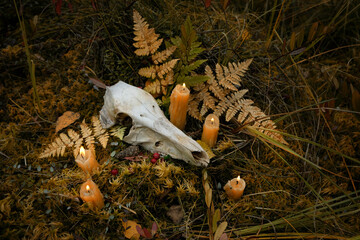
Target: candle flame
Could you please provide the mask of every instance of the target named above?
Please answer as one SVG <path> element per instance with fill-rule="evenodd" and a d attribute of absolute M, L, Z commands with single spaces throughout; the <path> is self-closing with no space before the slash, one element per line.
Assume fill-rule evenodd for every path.
<path fill-rule="evenodd" d="M 238 175 L 237 180 L 240 181 L 240 176 L 239 177 Z"/>
<path fill-rule="evenodd" d="M 83 146 L 81 146 L 80 149 L 80 155 L 83 157 L 85 157 L 85 150 Z"/>
<path fill-rule="evenodd" d="M 187 87 L 186 86 L 184 82 L 183 84 L 183 88 Z"/>
<path fill-rule="evenodd" d="M 214 124 L 214 118 L 211 118 L 211 124 Z"/>
<path fill-rule="evenodd" d="M 89 191 L 90 190 L 90 186 L 88 185 L 86 185 L 86 190 Z"/>

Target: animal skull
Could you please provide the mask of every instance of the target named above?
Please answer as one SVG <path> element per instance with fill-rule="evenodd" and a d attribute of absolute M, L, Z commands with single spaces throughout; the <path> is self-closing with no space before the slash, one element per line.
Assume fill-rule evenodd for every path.
<path fill-rule="evenodd" d="M 152 152 L 159 152 L 167 154 L 176 159 L 181 159 L 188 163 L 198 166 L 207 166 L 209 162 L 209 157 L 199 144 L 176 127 L 166 118 L 156 101 L 149 93 L 141 89 L 120 81 L 116 84 L 106 88 L 106 92 L 104 96 L 104 104 L 100 112 L 100 120 L 103 127 L 108 128 L 114 125 L 118 116 L 123 117 L 130 117 L 132 121 L 132 125 L 129 133 L 122 139 L 126 142 L 133 145 L 140 145 Z"/>

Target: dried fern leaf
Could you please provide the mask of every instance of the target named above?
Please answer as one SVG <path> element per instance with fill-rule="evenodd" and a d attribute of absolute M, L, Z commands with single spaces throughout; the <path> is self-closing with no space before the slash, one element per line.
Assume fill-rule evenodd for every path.
<path fill-rule="evenodd" d="M 110 130 L 112 136 L 118 137 L 120 140 L 124 140 L 123 139 L 126 129 L 126 127 L 115 127 Z"/>
<path fill-rule="evenodd" d="M 39 156 L 39 158 L 42 158 L 56 156 L 63 156 L 65 151 L 66 147 L 65 143 L 63 143 L 60 137 L 57 137 L 54 142 L 53 142 L 47 146 L 47 147 Z"/>
<path fill-rule="evenodd" d="M 92 121 L 94 133 L 94 135 L 98 140 L 104 149 L 105 148 L 106 148 L 109 137 L 109 135 L 105 129 L 103 129 L 100 121 L 98 117 L 94 116 L 92 116 Z"/>
<path fill-rule="evenodd" d="M 92 135 L 92 131 L 87 125 L 85 122 L 85 119 L 80 125 L 82 137 L 85 138 L 86 138 Z"/>
<path fill-rule="evenodd" d="M 248 116 L 251 111 L 251 109 L 250 105 L 253 104 L 253 101 L 249 99 L 240 99 L 242 100 L 238 100 L 238 103 L 241 107 L 241 111 L 238 116 L 237 120 L 241 123 L 248 122 L 247 119 Z"/>
<path fill-rule="evenodd" d="M 162 51 L 158 52 L 153 55 L 152 56 L 152 61 L 155 63 L 153 64 L 158 64 L 164 62 L 167 58 L 173 54 L 177 47 L 176 46 L 172 46 Z"/>
<path fill-rule="evenodd" d="M 161 80 L 162 79 L 163 79 L 165 74 L 171 71 L 172 70 L 179 59 L 175 59 L 171 60 L 162 64 L 162 65 L 156 66 L 155 65 L 157 74 Z"/>
<path fill-rule="evenodd" d="M 155 67 L 156 66 L 149 66 L 151 67 L 146 67 L 139 69 L 138 74 L 147 78 L 155 79 L 157 71 Z"/>
<path fill-rule="evenodd" d="M 149 28 L 149 26 L 145 20 L 135 9 L 133 13 L 134 27 L 134 32 L 135 36 L 134 39 L 135 43 L 133 45 L 137 48 L 138 48 L 135 52 L 136 55 L 141 56 L 145 56 L 150 54 L 154 54 L 162 43 L 163 39 L 158 39 L 159 35 L 155 33 L 155 32 L 154 28 Z"/>
<path fill-rule="evenodd" d="M 228 109 L 226 113 L 225 119 L 226 121 L 230 121 L 236 114 L 240 109 L 239 109 L 240 107 L 239 106 L 235 106 L 231 105 Z"/>
<path fill-rule="evenodd" d="M 214 114 L 218 117 L 219 117 L 228 109 L 230 104 L 229 105 L 229 101 L 223 101 L 219 102 L 215 109 Z"/>
<path fill-rule="evenodd" d="M 206 91 L 202 91 L 204 92 L 200 92 L 200 95 L 203 100 L 203 104 L 207 107 L 213 110 L 215 110 L 215 105 L 217 101 L 214 97 L 210 95 L 210 93 Z"/>
<path fill-rule="evenodd" d="M 64 144 L 69 147 L 71 147 L 74 143 L 65 133 L 61 133 L 59 136 Z"/>
<path fill-rule="evenodd" d="M 221 67 L 218 63 L 216 66 L 217 79 L 219 80 L 219 84 L 223 86 L 223 87 L 234 91 L 238 90 L 236 86 L 241 86 L 241 78 L 248 69 L 248 68 L 252 61 L 252 59 L 249 59 L 245 61 L 240 63 L 229 63 L 227 68 L 226 66 Z"/>
<path fill-rule="evenodd" d="M 189 103 L 188 108 L 188 112 L 190 116 L 196 119 L 201 121 L 202 119 L 200 112 L 198 108 L 199 104 L 200 104 L 200 100 L 192 95 L 190 95 Z"/>
<path fill-rule="evenodd" d="M 160 93 L 161 89 L 161 84 L 159 80 L 156 80 L 152 82 L 144 88 L 144 90 L 150 93 L 155 94 Z"/>
<path fill-rule="evenodd" d="M 208 86 L 203 83 L 202 83 L 195 85 L 193 88 L 193 90 L 199 92 L 204 91 L 208 91 Z"/>
<path fill-rule="evenodd" d="M 163 95 L 166 95 L 168 89 L 168 85 L 170 85 L 174 83 L 174 75 L 173 71 L 170 71 L 166 76 L 166 78 L 161 80 L 160 82 L 161 84 L 161 90 Z"/>
<path fill-rule="evenodd" d="M 69 129 L 67 133 L 67 134 L 71 140 L 72 142 L 76 142 L 80 137 L 80 135 L 78 133 L 71 129 Z"/>
<path fill-rule="evenodd" d="M 86 145 L 88 149 L 94 150 L 94 142 L 95 144 L 94 135 L 93 137 L 91 128 L 89 128 L 85 122 L 84 120 L 80 125 L 82 136 L 85 139 Z"/>
<path fill-rule="evenodd" d="M 209 109 L 208 108 L 205 104 L 202 104 L 201 110 L 200 111 L 200 115 L 203 116 L 207 113 Z"/>
<path fill-rule="evenodd" d="M 75 159 L 79 153 L 81 145 L 83 144 L 83 138 L 79 138 L 76 142 L 75 141 L 74 148 L 73 152 Z"/>

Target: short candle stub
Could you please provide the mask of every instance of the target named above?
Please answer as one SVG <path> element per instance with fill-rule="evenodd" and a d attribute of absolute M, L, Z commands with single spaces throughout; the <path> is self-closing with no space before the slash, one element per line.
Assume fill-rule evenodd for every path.
<path fill-rule="evenodd" d="M 238 176 L 238 177 L 231 180 L 227 182 L 227 183 L 224 187 L 224 189 L 226 193 L 230 199 L 236 200 L 240 199 L 242 195 L 246 185 L 245 181 Z"/>

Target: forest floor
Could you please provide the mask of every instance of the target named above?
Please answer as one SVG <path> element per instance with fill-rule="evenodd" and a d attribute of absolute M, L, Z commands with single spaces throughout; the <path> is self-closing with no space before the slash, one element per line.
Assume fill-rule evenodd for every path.
<path fill-rule="evenodd" d="M 0 2 L 0 49 L 0 239 L 7 239 L 166 239 L 320 239 L 357 239 L 360 235 L 360 47 L 360 2 L 347 0 L 337 1 L 208 1 L 117 1 L 113 0 L 81 1 L 14 1 Z M 102 83 L 111 86 L 120 81 L 145 89 L 148 78 L 139 75 L 139 69 L 151 66 L 149 57 L 135 55 L 133 13 L 135 9 L 164 41 L 162 50 L 176 43 L 176 37 L 191 33 L 190 42 L 199 42 L 198 52 L 193 53 L 180 47 L 173 53 L 179 60 L 174 68 L 174 83 L 167 82 L 162 93 L 154 96 L 168 118 L 169 95 L 176 82 L 180 83 L 180 72 L 193 62 L 187 58 L 193 54 L 200 65 L 186 72 L 191 94 L 198 93 L 195 82 L 203 78 L 190 78 L 204 73 L 206 64 L 215 70 L 216 63 L 223 66 L 252 59 L 249 69 L 243 71 L 242 82 L 235 90 L 248 89 L 246 96 L 273 121 L 282 138 L 274 139 L 249 126 L 249 122 L 226 121 L 225 116 L 221 116 L 218 143 L 211 151 L 214 155 L 207 167 L 198 167 L 164 155 L 155 163 L 151 163 L 154 154 L 142 149 L 121 157 L 114 157 L 130 146 L 120 139 L 130 130 L 119 127 L 97 133 L 96 120 L 104 103 Z M 99 168 L 90 176 L 104 196 L 104 206 L 100 209 L 93 209 L 80 198 L 80 187 L 88 177 L 74 161 L 79 145 L 75 139 L 76 133 L 81 142 L 92 136 Z M 223 188 L 228 181 L 238 176 L 245 180 L 246 186 L 243 196 L 237 201 L 229 199 Z M 203 122 L 189 116 L 184 132 L 196 140 L 200 140 Z M 59 118 L 67 111 L 73 112 L 61 128 Z M 54 154 L 44 154 L 53 142 Z M 64 136 L 68 136 L 68 144 L 64 144 Z"/>

